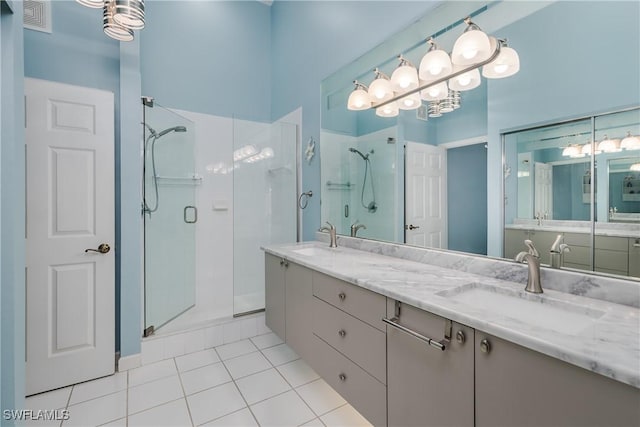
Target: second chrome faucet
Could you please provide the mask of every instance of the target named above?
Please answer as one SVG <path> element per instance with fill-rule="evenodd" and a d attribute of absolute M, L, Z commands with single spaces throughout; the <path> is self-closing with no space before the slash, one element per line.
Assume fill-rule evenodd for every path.
<path fill-rule="evenodd" d="M 528 266 L 528 279 L 525 291 L 532 293 L 543 293 L 540 278 L 540 261 L 539 254 L 531 240 L 525 240 L 524 242 L 529 250 L 521 252 L 516 255 L 515 260 L 520 263 L 526 263 Z"/>

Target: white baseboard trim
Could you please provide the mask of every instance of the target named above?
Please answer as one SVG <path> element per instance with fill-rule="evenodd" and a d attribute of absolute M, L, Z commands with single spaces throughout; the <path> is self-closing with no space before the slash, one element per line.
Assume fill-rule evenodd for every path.
<path fill-rule="evenodd" d="M 134 368 L 141 367 L 142 363 L 141 353 L 135 354 L 119 358 L 117 368 L 118 372 L 126 371 Z"/>

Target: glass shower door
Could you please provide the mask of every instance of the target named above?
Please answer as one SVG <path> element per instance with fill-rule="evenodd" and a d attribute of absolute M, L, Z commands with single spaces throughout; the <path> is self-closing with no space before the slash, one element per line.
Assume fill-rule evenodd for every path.
<path fill-rule="evenodd" d="M 297 125 L 282 123 L 267 124 L 238 120 L 234 120 L 234 170 L 233 174 L 234 196 L 234 315 L 248 314 L 265 308 L 264 255 L 260 246 L 277 243 L 295 242 L 297 237 Z"/>
<path fill-rule="evenodd" d="M 195 173 L 195 161 L 194 157 L 195 135 L 193 122 L 155 103 L 153 107 L 145 106 L 144 185 L 144 242 L 145 336 L 151 333 L 195 305 L 195 224 L 197 220 L 197 209 L 195 205 L 195 190 L 199 180 Z"/>

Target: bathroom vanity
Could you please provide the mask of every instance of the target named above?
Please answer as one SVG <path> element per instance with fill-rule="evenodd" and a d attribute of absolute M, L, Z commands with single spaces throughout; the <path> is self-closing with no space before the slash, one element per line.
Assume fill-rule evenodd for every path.
<path fill-rule="evenodd" d="M 401 253 L 396 246 L 382 243 L 370 244 L 369 251 L 346 247 L 330 248 L 322 241 L 266 247 L 266 324 L 285 341 L 339 393 L 375 426 L 419 425 L 484 426 L 507 425 L 640 425 L 640 311 L 637 307 L 573 295 L 547 288 L 542 295 L 525 294 L 524 285 L 468 272 L 474 262 L 498 262 L 511 271 L 514 280 L 521 280 L 526 266 L 469 256 L 453 270 L 430 262 L 454 254 L 411 248 L 412 254 Z M 357 247 L 360 239 L 340 239 Z M 396 256 L 379 255 L 386 252 Z"/>

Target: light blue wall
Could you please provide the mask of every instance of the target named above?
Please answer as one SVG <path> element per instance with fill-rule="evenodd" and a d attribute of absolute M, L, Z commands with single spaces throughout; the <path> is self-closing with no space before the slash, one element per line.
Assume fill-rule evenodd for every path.
<path fill-rule="evenodd" d="M 322 1 L 274 1 L 272 8 L 271 18 L 272 36 L 272 77 L 271 118 L 275 120 L 301 106 L 303 110 L 302 142 L 312 137 L 319 141 L 321 101 L 320 85 L 323 79 L 385 40 L 424 14 L 435 2 L 430 2 Z M 304 240 L 312 240 L 320 222 L 320 199 L 313 197 L 303 213 Z M 309 165 L 303 162 L 303 189 L 320 195 L 320 176 L 319 155 Z"/>
<path fill-rule="evenodd" d="M 1 409 L 13 409 L 22 407 L 24 398 L 25 356 L 24 352 L 25 320 L 25 283 L 24 208 L 25 204 L 24 169 L 24 133 L 23 42 L 21 4 L 12 3 L 16 14 L 12 13 L 8 4 L 0 1 L 0 193 L 0 305 L 1 316 L 0 325 L 0 397 Z M 2 419 L 2 425 L 13 425 L 13 422 Z"/>
<path fill-rule="evenodd" d="M 257 121 L 269 121 L 271 117 L 271 8 L 259 1 L 151 1 L 146 4 L 146 27 L 140 35 L 141 51 L 142 90 L 144 95 L 153 97 L 164 106 L 197 112 Z M 298 71 L 300 61 L 296 58 L 303 52 L 289 52 L 286 58 L 279 58 Z M 300 35 L 292 33 L 291 38 Z"/>
<path fill-rule="evenodd" d="M 487 247 L 487 154 L 485 144 L 476 144 L 447 150 L 447 178 L 448 228 L 448 248 L 453 250 L 486 255 Z"/>
<path fill-rule="evenodd" d="M 461 108 L 437 118 L 430 119 L 431 122 L 436 124 L 436 144 L 442 144 L 448 142 L 458 141 L 470 138 L 487 135 L 487 81 L 483 79 L 482 84 L 478 87 L 470 91 L 461 92 Z"/>
<path fill-rule="evenodd" d="M 503 243 L 502 222 L 503 205 L 499 189 L 502 178 L 500 133 L 505 130 L 529 126 L 536 123 L 556 121 L 568 117 L 578 117 L 640 103 L 640 30 L 637 23 L 640 12 L 640 2 L 598 2 L 583 1 L 555 3 L 499 31 L 501 36 L 507 37 L 520 54 L 521 71 L 511 78 L 488 82 L 488 127 L 489 141 L 488 164 L 488 255 L 501 256 Z"/>
<path fill-rule="evenodd" d="M 553 165 L 553 178 L 552 182 L 553 188 L 553 212 L 552 219 L 557 220 L 577 220 L 590 221 L 590 203 L 583 203 L 583 194 L 582 179 L 584 174 L 590 167 L 590 163 L 575 163 L 564 165 Z"/>

